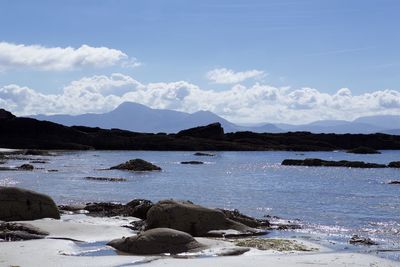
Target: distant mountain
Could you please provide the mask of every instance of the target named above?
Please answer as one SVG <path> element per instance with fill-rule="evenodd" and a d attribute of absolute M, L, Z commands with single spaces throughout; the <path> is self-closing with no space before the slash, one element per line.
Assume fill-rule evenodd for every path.
<path fill-rule="evenodd" d="M 209 111 L 200 111 L 193 113 L 189 113 L 163 109 L 153 109 L 141 104 L 129 102 L 125 102 L 109 113 L 100 114 L 64 115 L 37 115 L 31 117 L 41 120 L 45 120 L 69 126 L 77 125 L 81 126 L 96 127 L 107 129 L 117 128 L 137 132 L 143 132 L 156 133 L 160 132 L 171 133 L 175 133 L 184 129 L 192 128 L 201 125 L 206 125 L 216 122 L 220 122 L 226 132 L 249 131 L 260 133 L 277 133 L 302 131 L 316 133 L 332 133 L 343 134 L 347 133 L 356 134 L 361 133 L 366 134 L 379 132 L 396 135 L 400 135 L 400 116 L 390 115 L 382 115 L 361 117 L 353 121 L 337 120 L 322 120 L 313 122 L 308 124 L 296 125 L 280 123 L 276 124 L 266 123 L 262 125 L 252 126 L 241 126 L 233 123 Z"/>
<path fill-rule="evenodd" d="M 173 133 L 185 129 L 217 122 L 221 123 L 226 132 L 233 132 L 238 130 L 238 126 L 228 121 L 209 111 L 199 111 L 191 114 L 177 111 L 161 109 L 153 109 L 141 104 L 129 102 L 125 102 L 112 111 L 107 113 L 101 114 L 64 115 L 41 115 L 31 116 L 32 118 L 49 121 L 69 126 L 77 125 L 81 126 L 96 127 L 107 129 L 115 128 L 138 132 L 146 132 L 155 133 L 160 132 Z"/>

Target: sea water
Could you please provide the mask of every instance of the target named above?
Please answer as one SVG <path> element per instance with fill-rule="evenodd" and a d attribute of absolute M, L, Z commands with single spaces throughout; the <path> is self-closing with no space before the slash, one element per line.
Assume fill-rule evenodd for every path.
<path fill-rule="evenodd" d="M 193 152 L 116 151 L 80 151 L 78 152 L 57 152 L 55 156 L 29 156 L 30 159 L 9 160 L 3 166 L 17 166 L 35 159 L 49 159 L 45 164 L 32 163 L 37 169 L 33 171 L 0 171 L 0 186 L 17 186 L 48 194 L 59 204 L 64 204 L 106 201 L 127 202 L 136 198 L 145 198 L 154 201 L 170 198 L 188 200 L 200 205 L 230 209 L 239 209 L 242 213 L 261 218 L 267 215 L 277 216 L 297 222 L 302 225 L 302 229 L 283 232 L 272 232 L 270 236 L 281 235 L 293 237 L 301 237 L 333 246 L 338 249 L 358 250 L 400 260 L 399 252 L 382 252 L 382 250 L 400 250 L 400 185 L 391 185 L 387 183 L 392 180 L 400 180 L 400 169 L 387 168 L 383 169 L 366 169 L 331 167 L 315 167 L 281 166 L 282 160 L 289 158 L 297 159 L 318 158 L 329 160 L 357 160 L 376 163 L 387 163 L 400 160 L 400 151 L 382 151 L 382 154 L 360 155 L 338 152 L 218 152 L 212 157 L 195 157 Z M 162 167 L 162 172 L 134 172 L 105 169 L 133 158 L 141 158 Z M 380 245 L 367 248 L 349 245 L 347 241 L 354 234 L 370 237 Z M 85 180 L 86 176 L 126 178 L 127 182 L 116 182 Z M 181 165 L 180 161 L 196 160 L 205 161 L 204 165 Z"/>

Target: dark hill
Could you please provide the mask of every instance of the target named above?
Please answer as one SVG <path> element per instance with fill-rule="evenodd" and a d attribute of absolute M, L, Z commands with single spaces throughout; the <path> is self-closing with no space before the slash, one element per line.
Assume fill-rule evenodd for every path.
<path fill-rule="evenodd" d="M 222 150 L 230 151 L 239 150 L 278 150 L 311 151 L 347 150 L 362 146 L 367 146 L 376 150 L 389 149 L 400 149 L 400 136 L 395 136 L 383 134 L 313 134 L 308 132 L 270 133 L 259 133 L 247 132 L 225 133 L 221 125 L 217 123 L 185 130 L 175 134 L 165 134 L 141 133 L 115 129 L 107 129 L 79 126 L 68 127 L 55 123 L 28 118 L 16 117 L 3 110 L 0 115 L 0 147 L 9 148 L 64 149 L 94 149 L 127 150 Z"/>

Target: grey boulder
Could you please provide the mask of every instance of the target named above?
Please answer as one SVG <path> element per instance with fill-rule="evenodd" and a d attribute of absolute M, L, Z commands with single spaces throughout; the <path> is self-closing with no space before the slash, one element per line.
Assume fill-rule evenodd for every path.
<path fill-rule="evenodd" d="M 113 240 L 106 244 L 120 251 L 132 254 L 141 255 L 150 255 L 170 253 L 171 254 L 176 254 L 191 251 L 197 251 L 206 247 L 206 246 L 198 242 L 190 235 L 184 232 L 166 228 L 156 228 L 143 232 L 138 235 L 114 240 Z"/>
<path fill-rule="evenodd" d="M 37 219 L 46 218 L 52 218 L 59 219 L 60 215 L 59 211 L 55 203 L 49 196 L 32 191 L 18 188 L 14 187 L 0 187 L 0 220 L 7 221 L 33 220 Z"/>

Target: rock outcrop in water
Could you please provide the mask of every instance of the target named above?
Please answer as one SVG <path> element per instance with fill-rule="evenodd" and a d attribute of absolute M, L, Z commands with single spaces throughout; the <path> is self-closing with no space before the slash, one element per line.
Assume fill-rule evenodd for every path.
<path fill-rule="evenodd" d="M 44 218 L 52 218 L 59 219 L 60 217 L 59 211 L 53 200 L 49 196 L 32 191 L 18 188 L 14 187 L 0 187 L 0 220 L 7 221 L 34 220 Z"/>
<path fill-rule="evenodd" d="M 204 164 L 204 162 L 200 161 L 183 161 L 179 163 L 184 164 L 199 165 Z"/>
<path fill-rule="evenodd" d="M 386 168 L 387 166 L 383 164 L 371 163 L 367 163 L 360 161 L 348 161 L 344 160 L 340 161 L 330 161 L 312 158 L 308 158 L 303 160 L 295 159 L 287 159 L 283 160 L 281 164 L 283 165 L 290 166 L 309 166 L 314 167 L 318 166 L 327 167 L 342 167 L 363 168 Z"/>
<path fill-rule="evenodd" d="M 347 153 L 360 154 L 381 154 L 381 152 L 380 152 L 375 149 L 369 147 L 361 146 L 362 147 L 358 147 L 347 151 Z"/>
<path fill-rule="evenodd" d="M 394 162 L 390 162 L 388 165 L 388 167 L 393 168 L 400 168 L 400 161 L 392 161 Z"/>
<path fill-rule="evenodd" d="M 241 223 L 228 218 L 222 211 L 203 207 L 186 201 L 164 200 L 152 206 L 147 213 L 147 217 L 146 221 L 147 225 L 147 229 L 160 228 L 170 228 L 185 232 L 195 236 L 222 236 L 229 234 L 240 236 L 243 235 L 257 235 L 265 232 L 245 225 Z"/>
<path fill-rule="evenodd" d="M 121 251 L 128 253 L 139 255 L 150 255 L 167 253 L 174 254 L 197 251 L 205 248 L 206 246 L 195 240 L 191 235 L 184 232 L 166 228 L 157 228 L 155 229 L 148 230 L 137 235 L 125 238 L 117 239 L 110 241 L 107 245 L 111 246 Z"/>
<path fill-rule="evenodd" d="M 350 244 L 359 245 L 369 245 L 367 246 L 373 245 L 377 245 L 377 243 L 369 238 L 365 237 L 361 237 L 357 235 L 353 235 L 349 241 Z"/>
<path fill-rule="evenodd" d="M 313 134 L 308 132 L 270 133 L 259 133 L 247 132 L 225 133 L 219 123 L 184 130 L 176 134 L 158 134 L 133 132 L 117 129 L 108 130 L 99 128 L 76 126 L 69 127 L 46 121 L 40 121 L 35 119 L 16 117 L 4 110 L 0 116 L 0 147 L 9 148 L 38 149 L 86 149 L 121 150 L 194 151 L 254 151 L 277 150 L 300 151 L 319 151 L 348 150 L 363 146 L 381 150 L 388 149 L 400 149 L 400 136 L 381 134 Z"/>
<path fill-rule="evenodd" d="M 161 170 L 161 168 L 151 163 L 141 159 L 133 159 L 124 163 L 111 167 L 110 169 L 126 170 L 131 171 L 157 171 Z"/>

